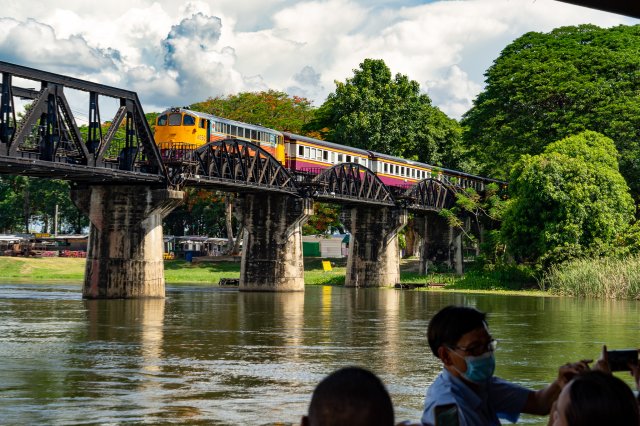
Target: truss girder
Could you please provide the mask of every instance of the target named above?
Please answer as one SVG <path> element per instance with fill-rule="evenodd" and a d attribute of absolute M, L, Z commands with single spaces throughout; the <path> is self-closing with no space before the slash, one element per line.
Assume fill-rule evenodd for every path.
<path fill-rule="evenodd" d="M 247 141 L 232 138 L 209 143 L 197 149 L 194 153 L 194 158 L 197 164 L 195 171 L 192 176 L 186 177 L 192 185 L 201 186 L 206 186 L 212 183 L 222 186 L 234 188 L 240 192 L 251 191 L 263 191 L 266 187 L 294 194 L 298 194 L 298 188 L 289 172 L 268 152 L 259 146 Z"/>
<path fill-rule="evenodd" d="M 328 196 L 336 200 L 353 201 L 361 201 L 384 205 L 395 205 L 395 200 L 388 187 L 380 180 L 378 176 L 369 169 L 359 164 L 353 163 L 342 163 L 334 166 L 325 170 L 313 179 L 312 183 L 317 193 L 311 194 L 324 198 Z"/>
<path fill-rule="evenodd" d="M 0 89 L 0 155 L 15 159 L 28 159 L 34 163 L 34 170 L 49 166 L 52 172 L 50 177 L 57 177 L 57 168 L 69 181 L 74 179 L 61 164 L 75 164 L 90 167 L 123 170 L 149 176 L 150 181 L 156 182 L 158 176 L 166 177 L 166 170 L 136 93 L 69 77 L 20 66 L 0 61 L 1 84 Z M 64 91 L 68 89 L 89 93 L 88 113 L 74 112 Z M 101 121 L 99 102 L 105 96 L 119 100 L 120 106 L 110 125 Z M 26 106 L 24 113 L 16 117 L 17 98 L 31 101 Z M 89 118 L 86 132 L 82 131 L 77 123 L 76 114 Z M 40 86 L 40 91 L 16 86 L 16 79 Z M 104 181 L 104 173 L 99 171 L 100 181 Z M 108 131 L 103 132 L 102 127 L 109 125 Z M 86 173 L 82 172 L 82 179 L 86 181 Z"/>
<path fill-rule="evenodd" d="M 447 209 L 453 207 L 455 203 L 455 191 L 451 186 L 437 179 L 431 178 L 421 181 L 409 188 L 405 193 L 403 198 L 407 201 L 407 207 L 411 210 L 416 210 L 439 211 L 443 209 Z"/>

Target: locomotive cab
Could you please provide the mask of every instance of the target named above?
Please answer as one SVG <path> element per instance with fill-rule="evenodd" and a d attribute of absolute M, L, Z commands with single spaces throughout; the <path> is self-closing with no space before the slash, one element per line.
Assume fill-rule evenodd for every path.
<path fill-rule="evenodd" d="M 156 143 L 160 149 L 163 160 L 168 162 L 175 161 L 181 161 L 187 159 L 192 151 L 209 141 L 210 137 L 210 127 L 208 119 L 190 111 L 179 108 L 171 108 L 157 117 L 154 137 Z"/>

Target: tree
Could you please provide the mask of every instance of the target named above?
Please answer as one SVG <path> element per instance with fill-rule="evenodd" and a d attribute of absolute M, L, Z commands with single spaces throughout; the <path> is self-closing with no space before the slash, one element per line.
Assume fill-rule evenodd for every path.
<path fill-rule="evenodd" d="M 463 117 L 464 142 L 477 166 L 475 172 L 505 179 L 513 165 L 523 154 L 540 155 L 549 143 L 587 130 L 597 131 L 613 139 L 620 154 L 620 169 L 637 199 L 640 194 L 640 98 L 636 95 L 640 90 L 640 26 L 601 29 L 590 24 L 573 27 L 562 27 L 545 34 L 533 32 L 525 34 L 507 46 L 486 73 L 486 88 L 477 96 L 473 106 Z"/>
<path fill-rule="evenodd" d="M 339 207 L 329 204 L 316 202 L 314 205 L 314 213 L 303 226 L 302 229 L 303 235 L 326 235 L 326 233 L 336 229 L 343 231 L 343 226 L 340 221 L 339 212 Z"/>
<path fill-rule="evenodd" d="M 545 267 L 574 258 L 606 255 L 629 227 L 635 208 L 626 183 L 612 160 L 618 157 L 613 140 L 594 132 L 584 132 L 551 144 L 540 154 L 535 156 L 525 155 L 515 165 L 511 175 L 509 190 L 510 198 L 503 218 L 502 235 L 509 251 L 519 261 L 533 262 Z"/>
<path fill-rule="evenodd" d="M 461 131 L 457 122 L 451 119 L 431 104 L 429 97 L 421 93 L 419 84 L 406 76 L 399 74 L 392 78 L 390 70 L 382 60 L 365 59 L 358 69 L 354 69 L 354 76 L 343 83 L 336 81 L 336 90 L 318 110 L 315 119 L 304 128 L 308 131 L 315 131 L 327 139 L 337 143 L 451 168 L 458 167 L 461 154 Z"/>
<path fill-rule="evenodd" d="M 304 125 L 312 119 L 314 113 L 311 103 L 308 99 L 296 96 L 291 97 L 284 92 L 271 90 L 259 92 L 245 92 L 225 97 L 214 97 L 202 102 L 191 104 L 190 109 L 211 114 L 233 120 L 260 125 L 277 130 L 300 133 Z"/>

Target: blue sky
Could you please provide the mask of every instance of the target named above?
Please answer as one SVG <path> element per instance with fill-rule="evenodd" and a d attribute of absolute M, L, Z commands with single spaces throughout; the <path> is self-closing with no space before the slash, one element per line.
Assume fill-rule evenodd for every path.
<path fill-rule="evenodd" d="M 308 97 L 318 107 L 335 88 L 334 81 L 345 81 L 365 58 L 383 59 L 394 73 L 401 73 L 418 82 L 435 104 L 451 117 L 460 118 L 483 87 L 483 74 L 507 43 L 529 31 L 547 32 L 558 26 L 591 23 L 604 27 L 639 24 L 639 20 L 549 0 L 452 0 L 430 1 L 404 0 L 323 0 L 311 1 L 265 0 L 129 1 L 117 0 L 101 3 L 83 0 L 0 0 L 0 60 L 7 61 L 137 91 L 146 111 L 157 111 L 173 105 L 186 105 L 214 96 L 249 91 L 272 89 Z"/>

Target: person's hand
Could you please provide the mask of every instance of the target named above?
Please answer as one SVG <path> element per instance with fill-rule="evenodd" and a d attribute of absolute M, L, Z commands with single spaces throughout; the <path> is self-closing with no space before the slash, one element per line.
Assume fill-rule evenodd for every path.
<path fill-rule="evenodd" d="M 580 374 L 590 370 L 589 365 L 593 360 L 585 360 L 587 359 L 572 363 L 568 363 L 559 367 L 558 373 L 558 377 L 556 381 L 562 389 L 572 379 L 576 376 Z"/>
<path fill-rule="evenodd" d="M 610 366 L 608 360 L 608 356 L 607 349 L 606 345 L 603 345 L 602 351 L 600 356 L 596 362 L 593 367 L 593 370 L 597 370 L 611 375 L 611 371 Z"/>

